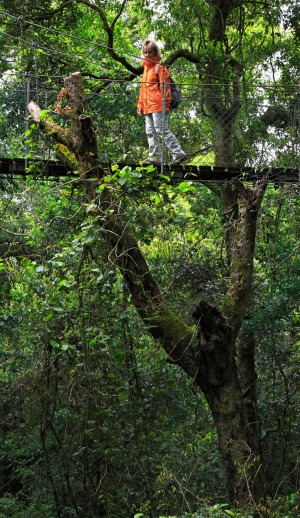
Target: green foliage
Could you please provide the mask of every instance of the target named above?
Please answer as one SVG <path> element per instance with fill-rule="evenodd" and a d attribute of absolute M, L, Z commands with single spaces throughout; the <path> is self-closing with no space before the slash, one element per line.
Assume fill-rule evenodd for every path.
<path fill-rule="evenodd" d="M 267 505 L 249 506 L 243 510 L 241 509 L 230 509 L 228 504 L 224 503 L 211 505 L 205 504 L 194 513 L 186 512 L 178 515 L 159 515 L 159 518 L 225 518 L 228 516 L 232 518 L 253 518 L 258 513 L 263 516 L 271 516 L 275 518 L 296 518 L 299 514 L 299 493 L 292 493 L 286 497 L 278 498 L 273 501 L 269 501 Z M 141 512 L 134 514 L 134 518 L 148 518 L 148 515 Z"/>
<path fill-rule="evenodd" d="M 179 511 L 184 501 L 192 516 L 229 516 L 232 511 L 239 518 L 252 515 L 209 504 L 215 494 L 222 503 L 224 482 L 216 435 L 207 406 L 199 394 L 192 394 L 190 382 L 183 373 L 165 362 L 165 355 L 151 339 L 132 307 L 121 277 L 106 260 L 105 245 L 95 221 L 93 206 L 86 208 L 81 191 L 60 185 L 51 188 L 32 182 L 26 182 L 26 190 L 1 199 L 7 231 L 20 234 L 0 264 L 7 281 L 1 305 L 1 350 L 2 438 L 1 458 L 6 495 L 1 505 L 12 513 L 34 512 L 38 501 L 45 513 L 72 515 L 75 506 L 83 506 L 92 517 L 104 511 L 118 517 L 122 506 L 125 518 L 132 510 L 145 516 L 185 516 Z M 297 376 L 294 360 L 297 353 L 297 310 L 299 299 L 297 284 L 298 262 L 287 260 L 297 243 L 297 213 L 299 206 L 296 191 L 284 196 L 277 190 L 269 193 L 268 202 L 261 216 L 262 223 L 257 246 L 257 277 L 265 281 L 256 290 L 256 308 L 248 322 L 259 336 L 261 352 L 258 367 L 261 379 L 260 404 L 266 428 L 265 450 L 272 460 L 268 468 L 276 489 L 279 484 L 287 492 L 293 482 L 286 476 L 296 468 L 297 460 L 294 446 L 298 439 L 296 386 Z M 220 209 L 217 200 L 204 188 L 195 190 L 187 181 L 173 187 L 166 179 L 161 183 L 154 182 L 150 171 L 115 168 L 112 177 L 104 179 L 105 189 L 117 190 L 125 219 L 136 228 L 141 243 L 168 301 L 189 319 L 194 304 L 203 296 L 221 298 L 226 280 L 220 275 L 220 227 L 215 223 Z M 274 297 L 274 250 L 282 256 L 284 272 L 277 270 L 278 294 Z M 273 473 L 284 457 L 286 464 L 277 483 Z M 295 215 L 292 225 L 287 210 L 279 210 L 281 199 Z M 274 514 L 285 505 L 285 498 L 271 504 Z M 278 437 L 274 454 L 269 430 Z M 24 504 L 20 497 L 25 491 L 31 503 Z M 269 385 L 270 368 L 276 384 Z M 282 414 L 278 432 L 273 428 Z M 288 317 L 292 308 L 294 316 L 291 323 Z M 289 227 L 289 249 L 285 240 Z M 286 373 L 280 370 L 281 363 L 285 365 Z M 278 226 L 278 217 L 282 218 L 282 227 Z M 97 487 L 97 499 L 91 499 Z"/>
<path fill-rule="evenodd" d="M 0 435 L 0 516 L 31 517 L 161 517 L 194 518 L 223 517 L 250 518 L 256 509 L 233 509 L 224 503 L 225 483 L 216 430 L 207 404 L 183 372 L 169 362 L 136 313 L 122 277 L 107 250 L 93 202 L 87 206 L 79 183 L 44 184 L 29 180 L 1 190 L 0 269 Z M 245 97 L 232 126 L 224 123 L 237 164 L 286 166 L 298 154 L 297 89 L 299 70 L 299 42 L 297 4 L 276 1 L 270 6 L 248 2 L 233 8 L 218 26 L 227 29 L 223 39 L 212 33 L 212 23 L 219 16 L 213 2 L 127 2 L 120 13 L 121 2 L 1 2 L 1 71 L 8 71 L 1 81 L 0 139 L 1 157 L 25 156 L 25 145 L 30 146 L 29 158 L 49 157 L 49 142 L 36 146 L 40 134 L 36 126 L 29 128 L 25 113 L 28 77 L 31 73 L 31 97 L 46 109 L 41 113 L 69 128 L 67 114 L 54 111 L 62 77 L 78 69 L 84 75 L 102 163 L 123 161 L 140 163 L 147 154 L 143 119 L 136 116 L 141 40 L 151 34 L 163 42 L 164 59 L 180 49 L 189 57 L 176 59 L 170 71 L 182 85 L 184 100 L 181 109 L 171 115 L 171 126 L 195 165 L 213 164 L 216 157 L 216 131 L 240 95 Z M 243 327 L 257 340 L 258 401 L 262 419 L 262 446 L 270 500 L 258 510 L 268 516 L 293 518 L 299 514 L 299 367 L 299 188 L 285 187 L 268 191 L 260 217 L 256 245 L 253 303 Z M 219 199 L 208 188 L 183 181 L 175 186 L 152 167 L 113 167 L 99 185 L 98 196 L 107 190 L 117 196 L 124 222 L 135 230 L 142 249 L 167 303 L 178 311 L 191 326 L 193 308 L 203 297 L 220 307 L 228 282 Z M 294 128 L 269 127 L 260 118 L 265 105 L 280 104 L 294 117 Z M 39 172 L 35 163 L 28 163 L 32 176 Z M 297 87 L 287 90 L 278 87 L 286 84 Z M 268 81 L 270 88 L 263 90 L 261 83 Z M 216 109 L 224 116 L 216 119 Z"/>
<path fill-rule="evenodd" d="M 115 516 L 120 516 L 120 507 L 124 509 L 124 517 L 150 499 L 150 508 L 168 512 L 170 505 L 177 506 L 182 497 L 179 489 L 182 484 L 189 486 L 196 502 L 200 475 L 203 495 L 223 484 L 223 475 L 217 448 L 216 436 L 210 432 L 211 420 L 206 403 L 191 391 L 190 383 L 181 371 L 175 370 L 165 362 L 165 355 L 149 337 L 132 307 L 121 277 L 106 260 L 105 246 L 95 222 L 93 207 L 86 207 L 86 214 L 79 211 L 83 199 L 80 192 L 74 192 L 67 186 L 56 186 L 52 189 L 27 181 L 27 190 L 2 201 L 2 211 L 13 211 L 6 219 L 7 231 L 23 230 L 19 245 L 27 254 L 16 248 L 15 257 L 9 256 L 2 260 L 3 270 L 9 277 L 9 300 L 3 300 L 0 322 L 2 339 L 0 353 L 2 358 L 1 387 L 3 406 L 1 462 L 4 467 L 2 483 L 6 485 L 7 512 L 34 513 L 37 500 L 44 512 L 69 516 L 74 506 L 83 507 L 87 515 L 96 516 L 106 508 Z M 132 207 L 137 204 L 136 222 L 140 222 L 142 240 L 145 217 L 155 216 L 147 208 L 148 203 L 157 207 L 157 216 L 162 222 L 170 210 L 173 218 L 176 214 L 175 206 L 183 202 L 181 187 L 171 190 L 167 181 L 157 193 L 141 189 L 138 196 L 128 201 L 128 189 L 134 191 L 141 178 L 127 170 L 116 173 L 113 181 L 105 183 L 106 188 L 120 189 L 125 209 L 132 220 Z M 148 234 L 144 238 L 149 244 L 153 263 L 161 267 L 168 257 L 156 245 L 151 248 Z M 205 458 L 210 457 L 214 454 L 214 478 L 207 473 Z M 182 262 L 181 251 L 185 245 L 182 234 L 182 244 L 169 260 Z M 21 502 L 23 492 L 30 495 L 28 505 Z M 185 229 L 185 214 L 182 206 L 181 229 Z M 153 240 L 162 230 L 153 226 Z M 169 203 L 154 204 L 157 196 Z M 170 221 L 169 235 L 178 225 Z M 204 457 L 201 463 L 195 461 L 200 451 Z M 18 228 L 13 215 L 18 206 Z M 161 282 L 168 284 L 168 279 L 165 275 Z M 200 420 L 203 432 L 197 431 Z M 177 480 L 176 491 L 171 480 Z M 95 498 L 90 497 L 98 487 Z M 198 470 L 189 469 L 196 464 Z"/>
<path fill-rule="evenodd" d="M 25 94 L 23 82 L 13 77 L 2 82 L 0 89 L 0 151 L 1 157 L 9 157 L 14 158 L 25 154 L 24 134 L 25 128 L 25 115 L 24 96 Z"/>

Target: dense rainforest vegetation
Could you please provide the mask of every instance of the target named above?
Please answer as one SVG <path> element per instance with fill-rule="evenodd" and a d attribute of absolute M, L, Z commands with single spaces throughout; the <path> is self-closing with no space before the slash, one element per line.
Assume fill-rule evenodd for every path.
<path fill-rule="evenodd" d="M 0 0 L 1 77 L 0 140 L 1 158 L 26 157 L 30 177 L 0 177 L 0 391 L 0 517 L 122 518 L 293 517 L 299 516 L 299 451 L 300 437 L 299 350 L 300 296 L 299 185 L 269 182 L 262 168 L 299 168 L 299 116 L 300 26 L 299 1 L 170 0 L 60 0 L 56 1 Z M 243 181 L 172 182 L 140 164 L 148 156 L 143 121 L 135 113 L 141 73 L 141 43 L 150 36 L 160 43 L 164 60 L 183 93 L 183 103 L 171 116 L 171 125 L 193 164 L 262 169 L 255 183 Z M 65 162 L 70 174 L 58 181 L 43 178 L 42 162 L 56 157 Z"/>

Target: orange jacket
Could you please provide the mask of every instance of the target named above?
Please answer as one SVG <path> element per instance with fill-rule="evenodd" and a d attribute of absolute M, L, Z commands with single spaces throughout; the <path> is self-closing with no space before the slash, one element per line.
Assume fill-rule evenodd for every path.
<path fill-rule="evenodd" d="M 150 60 L 143 60 L 144 71 L 141 82 L 139 99 L 137 105 L 139 109 L 143 110 L 143 114 L 150 114 L 156 112 L 163 112 L 163 82 L 166 82 L 166 110 L 168 111 L 170 106 L 171 98 L 170 80 L 168 70 L 166 66 L 158 65 L 157 70 L 158 77 L 160 82 L 158 84 L 155 68 L 157 63 L 159 63 L 159 58 L 154 57 Z"/>

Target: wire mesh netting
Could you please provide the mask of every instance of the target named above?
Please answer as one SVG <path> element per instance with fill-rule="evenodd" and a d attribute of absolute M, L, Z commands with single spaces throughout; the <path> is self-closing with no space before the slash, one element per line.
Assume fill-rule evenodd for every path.
<path fill-rule="evenodd" d="M 178 108 L 170 112 L 170 127 L 189 158 L 187 163 L 200 166 L 231 166 L 263 168 L 268 167 L 299 168 L 299 148 L 300 94 L 297 87 L 279 88 L 262 86 L 245 88 L 245 93 L 235 97 L 228 95 L 223 87 L 221 96 L 219 85 L 183 84 L 178 85 L 182 93 L 182 101 Z M 113 81 L 100 91 L 96 81 L 86 80 L 86 92 L 99 143 L 99 159 L 100 163 L 123 162 L 137 164 L 149 156 L 144 124 L 144 117 L 139 117 L 136 112 L 140 82 Z M 26 156 L 29 150 L 28 131 L 31 123 L 26 110 L 28 102 L 32 100 L 38 103 L 41 109 L 49 110 L 49 115 L 62 125 L 68 126 L 69 122 L 63 106 L 63 95 L 60 100 L 61 110 L 57 113 L 57 99 L 63 87 L 62 77 L 55 80 L 33 76 L 26 77 L 21 81 L 12 78 L 2 83 L 0 90 L 1 103 L 0 128 L 0 156 L 13 158 Z M 50 141 L 44 140 L 43 135 L 39 135 L 39 144 L 34 150 L 36 156 L 45 159 L 54 157 Z M 168 162 L 172 158 L 166 152 L 164 161 Z"/>

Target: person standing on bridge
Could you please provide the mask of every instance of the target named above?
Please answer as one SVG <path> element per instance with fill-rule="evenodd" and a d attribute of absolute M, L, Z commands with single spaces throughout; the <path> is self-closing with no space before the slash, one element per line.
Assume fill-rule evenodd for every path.
<path fill-rule="evenodd" d="M 145 115 L 145 126 L 149 149 L 149 159 L 144 161 L 142 165 L 147 165 L 152 164 L 157 165 L 161 163 L 161 153 L 160 138 L 164 138 L 164 143 L 172 155 L 173 159 L 172 165 L 178 165 L 184 162 L 188 157 L 182 149 L 178 141 L 172 132 L 169 127 L 169 114 L 171 98 L 170 78 L 167 67 L 159 64 L 161 58 L 158 46 L 153 40 L 146 40 L 142 46 L 142 50 L 144 58 L 142 62 L 144 69 L 141 83 L 140 92 L 137 108 L 137 112 L 139 116 Z M 165 108 L 166 110 L 165 117 L 163 111 L 164 107 L 163 92 L 164 94 L 163 83 L 166 83 L 166 95 Z"/>

